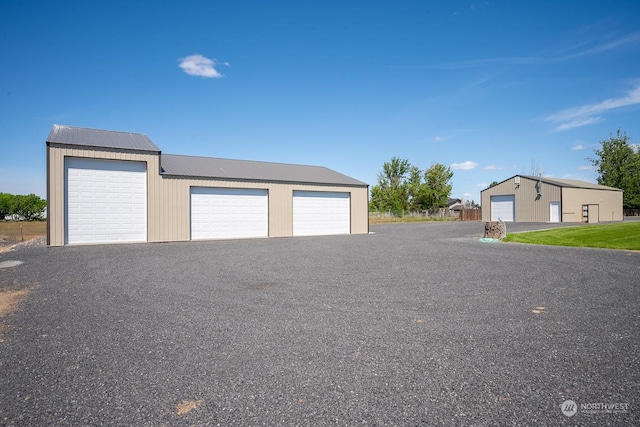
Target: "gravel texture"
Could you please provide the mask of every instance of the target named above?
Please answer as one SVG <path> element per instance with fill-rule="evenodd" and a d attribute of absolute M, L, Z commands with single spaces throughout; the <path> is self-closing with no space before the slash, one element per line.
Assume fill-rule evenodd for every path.
<path fill-rule="evenodd" d="M 1 318 L 0 367 L 0 426 L 66 425 L 142 426 L 181 425 L 640 425 L 640 256 L 638 252 L 479 242 L 485 223 L 424 223 L 372 225 L 370 235 L 259 239 L 247 240 L 48 248 L 33 244 L 0 254 L 0 261 L 19 260 L 24 264 L 0 270 L 0 291 L 25 289 L 29 292 L 13 313 Z M 618 404 L 616 412 L 586 411 L 580 404 Z M 578 403 L 578 412 L 571 419 L 561 413 L 561 403 L 570 399 Z M 549 225 L 514 224 L 507 232 Z"/>

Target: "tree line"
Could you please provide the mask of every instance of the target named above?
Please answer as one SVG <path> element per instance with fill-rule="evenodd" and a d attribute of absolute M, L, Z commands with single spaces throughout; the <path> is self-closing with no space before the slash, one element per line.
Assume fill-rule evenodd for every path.
<path fill-rule="evenodd" d="M 391 161 L 384 163 L 376 184 L 371 189 L 369 211 L 390 211 L 397 215 L 404 211 L 433 210 L 444 207 L 451 194 L 452 186 L 450 182 L 454 173 L 443 164 L 435 163 L 424 171 L 413 165 L 406 159 L 392 157 Z M 631 138 L 619 129 L 617 133 L 601 141 L 599 148 L 594 150 L 596 157 L 588 159 L 596 169 L 598 184 L 616 188 L 623 190 L 623 209 L 640 209 L 640 144 L 631 144 Z M 495 181 L 488 186 L 491 187 L 499 183 Z M 536 164 L 531 167 L 539 170 L 539 166 Z"/>
<path fill-rule="evenodd" d="M 34 194 L 24 195 L 15 195 L 7 193 L 0 193 L 0 220 L 4 220 L 8 217 L 15 218 L 28 221 L 44 219 L 44 213 L 47 204 L 45 200 Z"/>
<path fill-rule="evenodd" d="M 621 189 L 623 190 L 623 207 L 626 209 L 640 209 L 640 146 L 637 144 L 630 144 L 630 136 L 618 129 L 616 136 L 612 135 L 607 139 L 601 141 L 599 148 L 594 150 L 597 158 L 588 159 L 596 169 L 598 176 L 597 180 L 598 184 Z"/>
<path fill-rule="evenodd" d="M 397 215 L 404 211 L 433 210 L 444 207 L 451 193 L 452 187 L 451 181 L 453 174 L 449 167 L 439 163 L 435 163 L 425 170 L 411 164 L 409 160 L 392 157 L 391 162 L 384 162 L 382 172 L 378 174 L 378 183 L 372 187 L 369 207 L 370 211 L 390 211 Z"/>

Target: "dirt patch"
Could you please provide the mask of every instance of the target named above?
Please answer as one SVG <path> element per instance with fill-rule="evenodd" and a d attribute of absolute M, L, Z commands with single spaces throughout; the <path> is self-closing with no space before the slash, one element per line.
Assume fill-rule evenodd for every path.
<path fill-rule="evenodd" d="M 28 291 L 24 289 L 22 290 L 12 290 L 0 291 L 0 317 L 3 317 L 12 312 L 17 308 L 17 304 L 27 295 Z"/>
<path fill-rule="evenodd" d="M 0 343 L 4 341 L 3 337 L 4 323 L 2 323 L 2 318 L 9 314 L 13 312 L 17 309 L 18 305 L 26 296 L 28 293 L 28 291 L 24 289 L 22 290 L 10 290 L 0 291 Z"/>
<path fill-rule="evenodd" d="M 42 246 L 46 246 L 46 236 L 42 236 L 31 238 L 27 240 L 23 241 L 17 243 L 12 241 L 3 240 L 0 235 L 0 253 L 11 251 L 20 248 L 25 247 Z"/>
<path fill-rule="evenodd" d="M 548 312 L 546 307 L 540 306 L 538 307 L 536 307 L 531 311 L 535 314 L 539 314 L 537 315 L 543 314 L 547 314 Z"/>
<path fill-rule="evenodd" d="M 199 400 L 193 401 L 186 400 L 176 405 L 176 410 L 177 414 L 181 416 L 195 409 L 203 403 L 203 400 Z"/>

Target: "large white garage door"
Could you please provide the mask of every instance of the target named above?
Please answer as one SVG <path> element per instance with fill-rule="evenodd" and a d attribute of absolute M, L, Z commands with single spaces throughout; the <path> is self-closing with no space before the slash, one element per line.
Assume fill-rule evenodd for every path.
<path fill-rule="evenodd" d="M 66 244 L 136 242 L 145 242 L 147 238 L 147 186 L 146 163 L 122 161 L 75 158 L 67 158 L 65 162 L 65 225 L 65 240 Z"/>
<path fill-rule="evenodd" d="M 336 192 L 293 191 L 293 236 L 310 235 L 350 234 L 350 193 Z"/>
<path fill-rule="evenodd" d="M 496 195 L 491 197 L 491 221 L 496 221 L 501 220 L 505 222 L 514 222 L 515 213 L 515 195 Z"/>
<path fill-rule="evenodd" d="M 253 189 L 215 188 L 191 187 L 191 236 L 192 240 L 206 239 L 243 238 L 268 237 L 268 190 Z"/>

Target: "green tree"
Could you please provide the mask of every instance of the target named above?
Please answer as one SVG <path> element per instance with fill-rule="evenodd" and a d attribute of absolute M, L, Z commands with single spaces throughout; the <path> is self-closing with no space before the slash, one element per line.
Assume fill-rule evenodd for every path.
<path fill-rule="evenodd" d="M 423 179 L 423 172 L 416 166 L 411 166 L 409 172 L 407 180 L 408 206 L 409 210 L 419 210 L 423 208 L 421 203 L 420 198 L 421 189 L 424 184 Z"/>
<path fill-rule="evenodd" d="M 588 159 L 597 169 L 598 176 L 597 180 L 599 184 L 624 190 L 623 197 L 623 207 L 634 209 L 640 208 L 640 148 L 630 145 L 630 138 L 625 134 L 619 128 L 615 136 L 611 135 L 608 139 L 600 141 L 600 148 L 593 150 L 598 158 L 592 159 Z"/>
<path fill-rule="evenodd" d="M 13 196 L 14 200 L 13 211 L 10 213 L 17 215 L 23 219 L 29 221 L 41 219 L 43 218 L 44 211 L 46 207 L 46 201 L 34 194 L 30 194 L 28 195 L 21 195 Z"/>
<path fill-rule="evenodd" d="M 490 188 L 495 186 L 499 184 L 497 181 L 494 181 L 490 183 L 487 188 Z"/>
<path fill-rule="evenodd" d="M 425 181 L 422 187 L 421 198 L 423 207 L 432 210 L 445 207 L 452 190 L 452 185 L 449 181 L 453 178 L 453 173 L 448 166 L 438 163 L 433 164 L 425 171 L 424 176 Z"/>
<path fill-rule="evenodd" d="M 383 163 L 383 171 L 378 174 L 378 182 L 371 190 L 371 195 L 370 210 L 388 211 L 389 210 L 397 214 L 408 208 L 408 199 L 409 199 L 407 175 L 411 171 L 411 166 L 408 160 L 392 157 L 391 161 Z"/>
<path fill-rule="evenodd" d="M 397 214 L 407 210 L 435 209 L 446 206 L 447 200 L 450 196 L 452 188 L 450 181 L 453 175 L 449 168 L 439 163 L 433 164 L 424 172 L 416 166 L 412 166 L 408 160 L 393 157 L 390 162 L 384 163 L 383 170 L 378 176 L 378 183 L 371 190 L 370 210 L 391 211 Z"/>
<path fill-rule="evenodd" d="M 6 216 L 11 215 L 13 212 L 14 197 L 12 194 L 4 193 L 0 193 L 0 220 L 4 220 Z"/>

